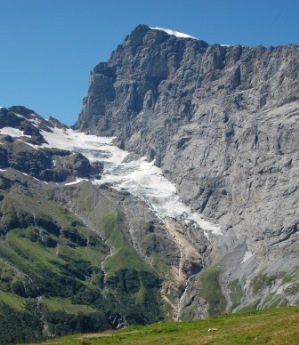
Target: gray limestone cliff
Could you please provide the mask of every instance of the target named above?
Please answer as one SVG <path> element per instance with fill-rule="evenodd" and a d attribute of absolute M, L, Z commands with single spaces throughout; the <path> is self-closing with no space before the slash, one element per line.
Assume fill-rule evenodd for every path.
<path fill-rule="evenodd" d="M 203 317 L 223 311 L 233 311 L 299 303 L 299 207 L 299 46 L 293 45 L 266 48 L 262 46 L 255 47 L 210 45 L 203 41 L 191 38 L 180 38 L 140 24 L 112 54 L 108 62 L 98 64 L 91 73 L 89 90 L 75 128 L 95 134 L 117 136 L 117 145 L 140 156 L 145 155 L 161 167 L 166 177 L 176 184 L 181 198 L 195 210 L 221 225 L 223 235 L 211 237 L 205 256 L 205 269 L 191 277 L 181 301 L 181 317 Z"/>

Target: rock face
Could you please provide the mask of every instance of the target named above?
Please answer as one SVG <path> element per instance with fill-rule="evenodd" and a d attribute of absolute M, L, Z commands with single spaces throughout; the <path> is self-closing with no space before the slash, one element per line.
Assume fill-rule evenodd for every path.
<path fill-rule="evenodd" d="M 99 171 L 98 167 L 92 166 L 86 157 L 79 153 L 74 153 L 66 150 L 45 148 L 40 145 L 46 143 L 41 131 L 52 132 L 54 127 L 61 128 L 67 128 L 57 120 L 51 117 L 48 122 L 33 111 L 23 107 L 15 106 L 8 109 L 4 108 L 0 108 L 0 129 L 6 127 L 20 132 L 20 138 L 16 139 L 9 135 L 0 137 L 0 168 L 12 168 L 18 170 L 31 176 L 48 182 L 50 181 L 61 182 L 73 177 L 88 178 L 93 174 L 97 174 Z"/>
<path fill-rule="evenodd" d="M 140 24 L 112 54 L 108 62 L 98 64 L 91 73 L 88 95 L 83 102 L 83 109 L 74 128 L 95 134 L 116 136 L 119 146 L 140 156 L 145 155 L 163 169 L 165 176 L 175 183 L 182 199 L 198 212 L 220 224 L 223 234 L 209 238 L 210 242 L 205 255 L 205 268 L 191 278 L 180 304 L 181 317 L 204 317 L 226 310 L 232 311 L 299 303 L 298 249 L 299 211 L 298 175 L 299 169 L 299 47 L 294 45 L 266 48 L 261 46 L 257 47 L 210 45 L 203 41 L 190 38 L 180 38 Z"/>

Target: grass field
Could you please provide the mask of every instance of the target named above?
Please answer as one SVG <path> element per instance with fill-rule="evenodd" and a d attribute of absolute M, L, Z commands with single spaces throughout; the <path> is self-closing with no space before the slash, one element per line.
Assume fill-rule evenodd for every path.
<path fill-rule="evenodd" d="M 82 212 L 88 226 L 84 225 L 78 217 L 50 200 L 34 195 L 29 196 L 16 193 L 11 193 L 0 200 L 0 344 L 10 344 L 18 342 L 39 341 L 47 336 L 60 336 L 77 332 L 90 332 L 103 330 L 109 328 L 112 320 L 117 323 L 120 314 L 130 324 L 142 324 L 163 319 L 161 308 L 160 294 L 161 284 L 157 274 L 149 267 L 131 245 L 123 232 L 116 210 L 107 212 L 96 191 L 91 196 L 87 196 L 77 208 L 95 206 L 92 214 Z M 102 232 L 107 244 L 97 233 Z"/>
<path fill-rule="evenodd" d="M 56 345 L 112 345 L 116 344 L 129 345 L 205 345 L 213 344 L 222 345 L 252 344 L 287 345 L 299 345 L 299 306 L 295 307 L 287 307 L 257 311 L 240 314 L 232 314 L 206 320 L 202 320 L 189 322 L 162 322 L 145 326 L 132 326 L 124 329 L 113 331 L 108 331 L 96 334 L 74 335 L 48 341 L 39 344 Z"/>

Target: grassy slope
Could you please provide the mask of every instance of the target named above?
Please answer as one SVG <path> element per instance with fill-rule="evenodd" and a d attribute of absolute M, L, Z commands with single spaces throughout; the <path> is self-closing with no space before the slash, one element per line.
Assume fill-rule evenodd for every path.
<path fill-rule="evenodd" d="M 106 215 L 100 219 L 103 225 L 104 229 L 104 233 L 108 241 L 113 248 L 113 253 L 107 260 L 105 264 L 105 269 L 108 271 L 107 278 L 115 273 L 115 271 L 122 269 L 129 269 L 133 267 L 145 271 L 149 271 L 149 267 L 145 264 L 138 254 L 134 251 L 125 238 L 121 230 L 117 221 L 116 215 L 111 212 Z"/>
<path fill-rule="evenodd" d="M 0 237 L 0 343 L 12 343 L 18 340 L 41 339 L 43 322 L 47 321 L 49 334 L 63 334 L 72 333 L 83 315 L 90 318 L 100 314 L 104 317 L 100 307 L 94 308 L 88 305 L 87 297 L 93 292 L 98 293 L 97 283 L 100 279 L 100 265 L 109 251 L 103 241 L 64 209 L 54 203 L 36 195 L 27 195 L 16 193 L 11 193 L 2 198 L 0 205 L 1 214 Z M 67 327 L 59 329 L 56 326 L 66 322 L 66 315 L 70 319 Z M 34 219 L 39 219 L 39 225 L 35 224 Z M 77 324 L 77 318 L 72 315 L 79 315 Z"/>
<path fill-rule="evenodd" d="M 80 199 L 86 208 L 86 212 L 92 214 L 92 224 L 104 234 L 112 249 L 112 253 L 102 239 L 66 210 L 53 202 L 35 194 L 27 195 L 16 193 L 5 194 L 0 201 L 0 334 L 0 342 L 11 343 L 17 341 L 40 340 L 43 327 L 47 329 L 47 335 L 53 334 L 58 335 L 89 331 L 90 327 L 97 330 L 111 328 L 110 319 L 118 318 L 119 312 L 130 324 L 158 321 L 161 317 L 159 298 L 160 282 L 143 260 L 133 249 L 123 234 L 118 221 L 117 210 L 111 210 L 108 206 L 98 202 L 98 191 L 86 192 Z M 34 312 L 36 316 L 35 324 L 24 326 L 24 319 L 30 320 Z M 24 327 L 27 331 L 15 333 L 13 327 Z M 105 271 L 107 284 L 103 286 L 104 273 L 102 267 Z M 20 321 L 14 325 L 11 321 L 15 319 Z"/>
<path fill-rule="evenodd" d="M 241 314 L 233 314 L 211 319 L 189 322 L 165 322 L 144 326 L 134 326 L 116 331 L 110 331 L 97 334 L 75 335 L 52 340 L 39 344 L 56 345 L 106 345 L 110 344 L 137 345 L 179 345 L 202 345 L 215 344 L 219 345 L 254 344 L 293 345 L 298 344 L 299 334 L 299 307 L 282 307 L 284 308 L 272 309 Z"/>
<path fill-rule="evenodd" d="M 102 267 L 105 272 L 106 285 L 103 291 L 104 296 L 113 295 L 120 304 L 117 310 L 124 315 L 128 312 L 126 319 L 131 325 L 132 317 L 140 322 L 152 322 L 161 319 L 160 282 L 157 275 L 150 266 L 146 264 L 140 255 L 134 249 L 120 226 L 118 210 L 109 200 L 90 184 L 83 184 L 77 188 L 80 188 L 74 201 L 76 212 L 86 219 L 93 227 L 101 232 L 111 247 L 111 252 L 103 263 Z M 123 310 L 123 306 L 127 311 Z"/>
<path fill-rule="evenodd" d="M 59 235 L 41 227 L 29 226 L 22 229 L 16 228 L 11 230 L 4 236 L 0 237 L 0 256 L 14 268 L 10 273 L 8 268 L 6 272 L 16 279 L 15 270 L 22 272 L 19 276 L 33 275 L 42 274 L 48 270 L 60 274 L 65 274 L 64 269 L 72 260 L 74 265 L 73 269 L 80 271 L 76 265 L 77 262 L 83 262 L 87 264 L 96 271 L 108 250 L 104 244 L 94 233 L 72 218 L 64 209 L 44 199 L 37 196 L 31 197 L 26 197 L 22 195 L 14 195 L 14 197 L 3 199 L 8 203 L 13 204 L 15 212 L 27 212 L 33 210 L 34 214 L 44 219 L 50 220 L 58 226 L 59 230 Z M 91 239 L 95 242 L 93 246 L 81 245 L 75 242 L 83 238 L 85 240 Z M 59 248 L 55 245 L 48 246 L 43 243 L 44 239 L 50 239 L 59 243 Z M 61 233 L 65 230 L 72 234 L 75 239 L 71 239 Z M 90 278 L 82 283 L 88 285 L 92 283 L 93 273 Z"/>

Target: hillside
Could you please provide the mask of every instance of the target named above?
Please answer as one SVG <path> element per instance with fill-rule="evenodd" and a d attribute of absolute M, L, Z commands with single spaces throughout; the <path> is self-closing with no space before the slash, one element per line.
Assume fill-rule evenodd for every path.
<path fill-rule="evenodd" d="M 248 313 L 228 315 L 212 319 L 197 321 L 173 323 L 175 322 L 165 322 L 144 326 L 134 326 L 113 332 L 109 331 L 97 334 L 76 335 L 59 339 L 52 340 L 39 344 L 58 345 L 101 345 L 116 344 L 120 343 L 124 345 L 134 344 L 135 345 L 153 345 L 158 343 L 162 345 L 207 345 L 211 344 L 224 345 L 250 344 L 269 345 L 297 345 L 299 337 L 299 312 L 298 307 L 288 307 Z"/>
<path fill-rule="evenodd" d="M 251 306 L 258 309 L 278 305 L 299 304 L 298 277 L 298 240 L 299 218 L 298 206 L 299 198 L 298 188 L 299 146 L 298 138 L 299 124 L 299 47 L 295 45 L 272 47 L 255 47 L 211 45 L 199 39 L 177 35 L 170 31 L 139 25 L 111 55 L 107 62 L 98 64 L 91 73 L 88 95 L 83 102 L 83 108 L 75 128 L 96 134 L 116 136 L 119 146 L 135 154 L 134 158 L 144 156 L 162 169 L 164 176 L 174 184 L 182 201 L 198 214 L 219 227 L 219 232 L 206 233 L 209 244 L 195 238 L 199 231 L 187 231 L 186 238 L 204 258 L 205 269 L 189 277 L 188 288 L 181 302 L 182 318 L 206 317 L 224 311 L 236 311 Z"/>
<path fill-rule="evenodd" d="M 0 344 L 10 344 L 19 341 L 31 341 L 59 335 L 77 332 L 97 331 L 113 327 L 119 327 L 133 323 L 141 324 L 156 321 L 163 317 L 163 304 L 160 296 L 161 282 L 159 276 L 132 246 L 126 233 L 125 222 L 126 218 L 120 206 L 114 206 L 117 193 L 106 187 L 102 190 L 88 181 L 99 181 L 102 166 L 95 162 L 91 163 L 80 153 L 69 151 L 65 143 L 62 149 L 48 146 L 53 138 L 58 147 L 62 147 L 61 140 L 69 141 L 73 132 L 53 119 L 46 121 L 31 110 L 21 107 L 13 107 L 9 109 L 0 108 L 0 144 L 1 161 L 0 182 L 0 339 Z M 118 194 L 119 205 L 123 195 Z"/>

